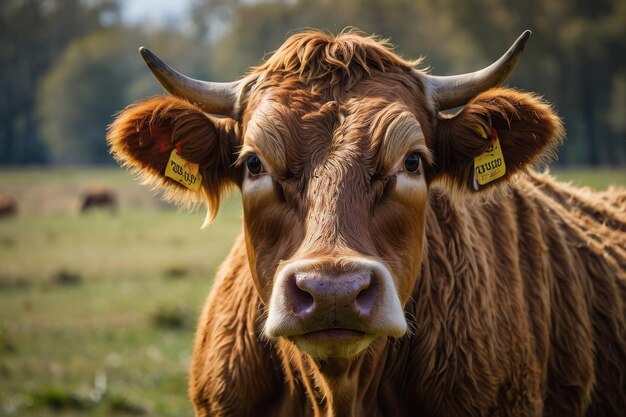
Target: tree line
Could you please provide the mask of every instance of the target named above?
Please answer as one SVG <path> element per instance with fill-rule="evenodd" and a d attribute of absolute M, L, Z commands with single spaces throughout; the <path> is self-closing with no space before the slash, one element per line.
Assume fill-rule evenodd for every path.
<path fill-rule="evenodd" d="M 521 2 L 506 0 L 305 0 L 258 1 L 230 0 L 192 0 L 187 24 L 182 27 L 124 24 L 120 0 L 3 0 L 0 4 L 0 92 L 0 164 L 65 163 L 86 164 L 111 162 L 104 139 L 105 131 L 115 112 L 134 100 L 162 92 L 137 55 L 137 46 L 148 46 L 179 70 L 196 78 L 224 81 L 236 78 L 280 46 L 289 34 L 304 28 L 319 28 L 335 34 L 348 27 L 355 27 L 366 33 L 390 38 L 398 53 L 407 58 L 422 56 L 433 74 L 444 75 L 476 70 L 494 61 L 524 29 L 532 29 L 533 35 L 525 53 L 508 83 L 516 88 L 539 92 L 554 105 L 565 122 L 568 137 L 558 159 L 560 164 L 615 165 L 626 164 L 626 2 L 619 0 L 528 0 Z"/>

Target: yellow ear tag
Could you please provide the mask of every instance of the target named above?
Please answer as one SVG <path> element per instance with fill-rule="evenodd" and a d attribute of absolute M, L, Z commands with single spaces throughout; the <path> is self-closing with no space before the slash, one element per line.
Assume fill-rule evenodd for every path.
<path fill-rule="evenodd" d="M 164 175 L 176 181 L 193 191 L 197 191 L 202 183 L 202 178 L 199 172 L 199 165 L 187 161 L 178 154 L 177 149 L 173 149 L 166 167 Z"/>
<path fill-rule="evenodd" d="M 485 185 L 505 175 L 506 171 L 506 168 L 501 146 L 496 132 L 493 128 L 492 131 L 493 143 L 481 154 L 474 158 L 474 178 L 473 185 L 475 190 L 479 190 L 479 185 Z"/>

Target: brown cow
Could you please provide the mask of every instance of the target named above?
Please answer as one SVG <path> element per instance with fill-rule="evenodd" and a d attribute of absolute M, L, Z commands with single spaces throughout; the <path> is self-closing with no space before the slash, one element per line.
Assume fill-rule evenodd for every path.
<path fill-rule="evenodd" d="M 8 195 L 4 195 L 0 194 L 0 218 L 7 217 L 11 217 L 17 215 L 17 203 L 14 197 Z"/>
<path fill-rule="evenodd" d="M 113 214 L 117 208 L 117 200 L 115 192 L 107 188 L 97 187 L 86 190 L 83 192 L 80 198 L 80 212 L 85 213 L 95 208 L 104 208 L 109 209 Z"/>
<path fill-rule="evenodd" d="M 232 83 L 212 83 L 190 79 L 174 71 L 145 48 L 140 51 L 155 75 L 174 97 L 155 97 L 126 108 L 109 128 L 108 141 L 116 159 L 170 192 L 169 197 L 182 202 L 206 202 L 209 221 L 217 211 L 223 191 L 234 186 L 241 189 L 244 213 L 242 233 L 219 272 L 199 322 L 191 372 L 190 391 L 198 416 L 623 416 L 626 409 L 626 217 L 621 196 L 609 197 L 556 183 L 549 176 L 527 173 L 529 165 L 552 155 L 563 134 L 561 122 L 549 105 L 533 94 L 495 87 L 507 78 L 530 35 L 526 31 L 499 61 L 476 73 L 446 77 L 429 75 L 394 54 L 384 43 L 349 32 L 336 37 L 308 31 L 291 37 L 273 56 L 242 79 Z M 463 109 L 452 117 L 439 111 L 462 105 Z M 174 169 L 178 176 L 165 175 L 166 169 Z"/>

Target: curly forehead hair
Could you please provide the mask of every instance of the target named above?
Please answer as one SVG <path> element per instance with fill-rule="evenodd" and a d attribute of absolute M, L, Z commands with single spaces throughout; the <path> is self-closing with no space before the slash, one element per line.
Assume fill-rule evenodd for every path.
<path fill-rule="evenodd" d="M 363 35 L 351 29 L 335 36 L 317 31 L 307 31 L 293 35 L 265 62 L 251 71 L 255 73 L 267 72 L 293 76 L 297 76 L 302 82 L 311 83 L 318 81 L 328 83 L 332 86 L 340 83 L 348 90 L 366 76 L 371 77 L 373 72 L 380 72 L 393 73 L 409 71 L 420 63 L 422 58 L 410 61 L 405 60 L 394 53 L 388 40 Z"/>

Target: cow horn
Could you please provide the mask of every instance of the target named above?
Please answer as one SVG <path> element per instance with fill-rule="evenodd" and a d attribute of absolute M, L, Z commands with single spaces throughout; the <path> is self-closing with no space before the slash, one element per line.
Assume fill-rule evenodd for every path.
<path fill-rule="evenodd" d="M 166 91 L 175 96 L 184 98 L 201 106 L 203 110 L 209 113 L 224 115 L 234 118 L 237 116 L 237 103 L 242 84 L 239 81 L 224 83 L 201 81 L 185 76 L 172 68 L 144 46 L 138 50 L 151 71 Z"/>
<path fill-rule="evenodd" d="M 525 30 L 503 56 L 491 65 L 475 72 L 451 76 L 436 76 L 425 74 L 424 76 L 430 89 L 430 94 L 435 104 L 436 110 L 445 110 L 466 104 L 471 99 L 480 93 L 503 83 L 509 76 L 523 52 L 525 45 L 531 34 L 531 30 Z"/>

